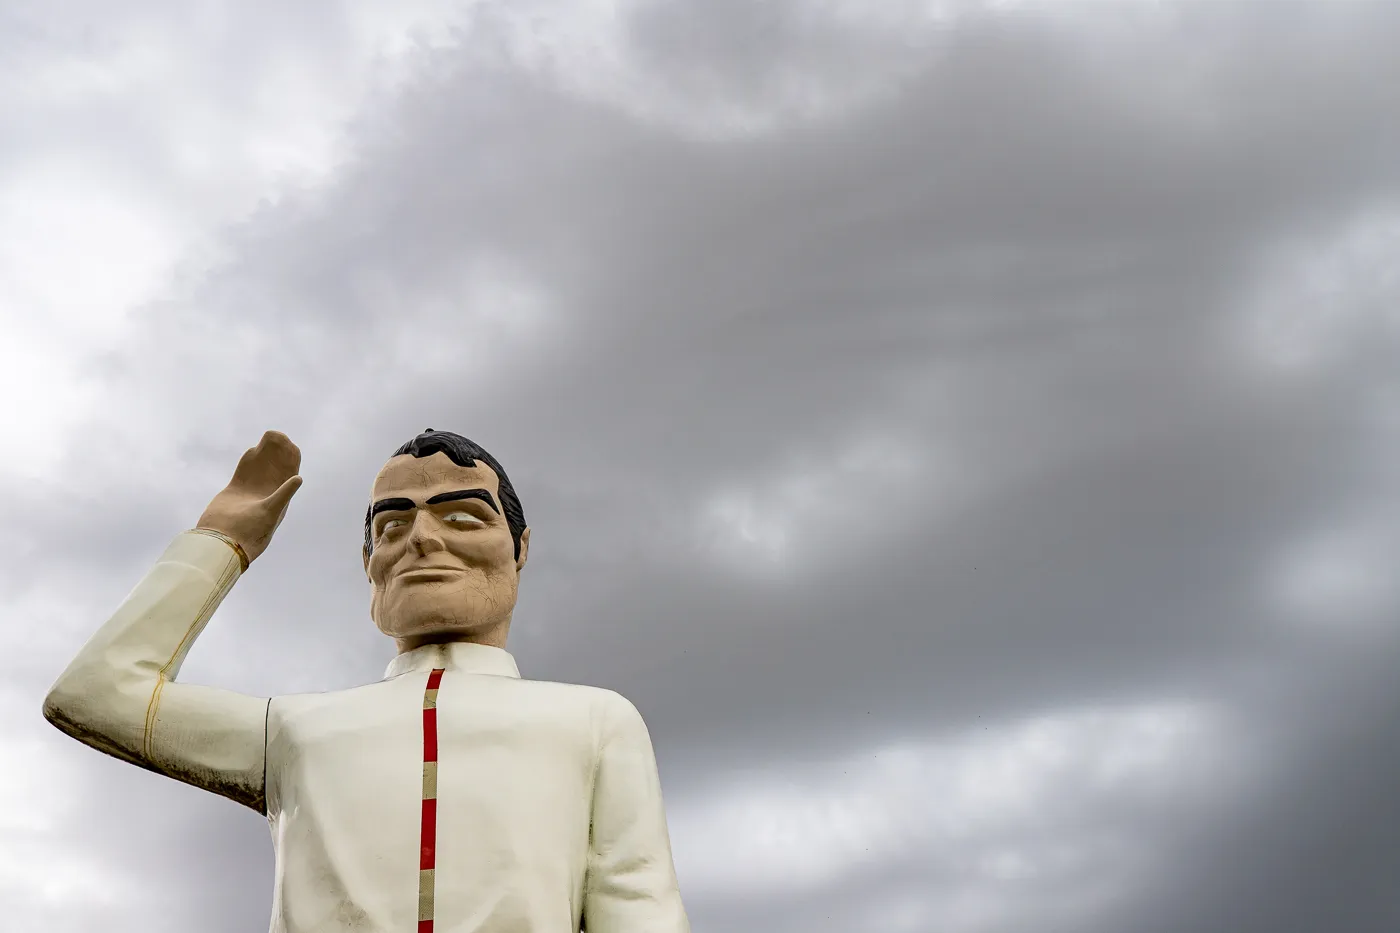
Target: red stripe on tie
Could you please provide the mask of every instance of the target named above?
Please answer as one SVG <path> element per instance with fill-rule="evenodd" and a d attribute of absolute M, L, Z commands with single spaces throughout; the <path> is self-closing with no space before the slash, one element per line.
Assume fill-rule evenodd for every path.
<path fill-rule="evenodd" d="M 420 870 L 431 869 L 435 867 L 436 816 L 436 799 L 424 799 L 422 805 L 420 859 Z"/>
<path fill-rule="evenodd" d="M 423 710 L 424 762 L 436 762 L 438 758 L 436 707 Z"/>
<path fill-rule="evenodd" d="M 420 904 L 435 904 L 435 874 L 422 874 L 435 869 L 437 799 L 424 796 L 422 800 L 420 838 L 420 885 L 419 898 Z M 438 690 L 444 669 L 433 669 L 429 676 L 424 698 L 423 727 L 424 763 L 437 762 L 438 754 L 436 704 L 434 691 Z M 433 933 L 434 922 L 432 918 L 433 908 L 426 910 L 430 917 L 418 921 L 418 933 Z"/>

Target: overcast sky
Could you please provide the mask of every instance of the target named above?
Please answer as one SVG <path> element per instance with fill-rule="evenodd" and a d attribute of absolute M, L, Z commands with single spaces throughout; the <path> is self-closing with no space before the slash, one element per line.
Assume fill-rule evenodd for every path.
<path fill-rule="evenodd" d="M 60 735 L 39 714 L 46 688 L 267 428 L 301 445 L 305 483 L 269 551 L 229 595 L 181 676 L 263 695 L 342 688 L 380 678 L 394 648 L 370 623 L 359 531 L 372 477 L 396 446 L 430 425 L 476 439 L 509 469 L 534 532 L 510 644 L 525 677 L 606 685 L 634 699 L 658 750 L 681 886 L 697 933 L 1395 933 L 1400 923 L 1400 164 L 1400 4 L 1261 2 L 675 2 L 131 2 L 0 1 L 0 507 L 0 927 L 54 933 L 245 933 L 269 922 L 273 854 L 265 821 L 234 804 L 107 758 Z"/>

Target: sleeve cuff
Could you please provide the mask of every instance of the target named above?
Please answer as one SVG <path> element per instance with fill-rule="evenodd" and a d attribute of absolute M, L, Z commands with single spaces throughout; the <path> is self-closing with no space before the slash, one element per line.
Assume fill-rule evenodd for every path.
<path fill-rule="evenodd" d="M 234 539 L 219 531 L 207 528 L 197 527 L 189 530 L 186 534 L 196 534 L 208 536 L 221 541 L 235 552 L 238 558 L 240 566 L 240 573 L 246 572 L 250 562 L 245 551 Z"/>

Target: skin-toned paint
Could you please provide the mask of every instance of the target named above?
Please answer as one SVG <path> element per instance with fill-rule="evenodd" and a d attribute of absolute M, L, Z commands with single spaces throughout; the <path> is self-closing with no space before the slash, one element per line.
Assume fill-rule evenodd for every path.
<path fill-rule="evenodd" d="M 522 533 L 520 556 L 517 560 L 509 528 L 498 507 L 499 485 L 495 472 L 483 463 L 464 468 L 439 451 L 427 457 L 399 456 L 391 458 L 373 481 L 371 500 L 376 504 L 370 528 L 375 546 L 363 565 L 371 586 L 371 616 L 380 630 L 395 640 L 401 653 L 428 643 L 460 640 L 504 648 L 518 592 L 519 575 L 528 558 L 529 528 Z"/>

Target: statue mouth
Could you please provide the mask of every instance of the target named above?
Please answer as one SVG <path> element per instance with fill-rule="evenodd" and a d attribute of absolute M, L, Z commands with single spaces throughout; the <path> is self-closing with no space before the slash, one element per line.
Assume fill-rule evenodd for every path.
<path fill-rule="evenodd" d="M 463 572 L 463 568 L 451 567 L 430 566 L 426 567 L 413 567 L 401 572 L 397 576 L 402 579 L 409 580 L 423 580 L 440 579 L 455 574 Z"/>

